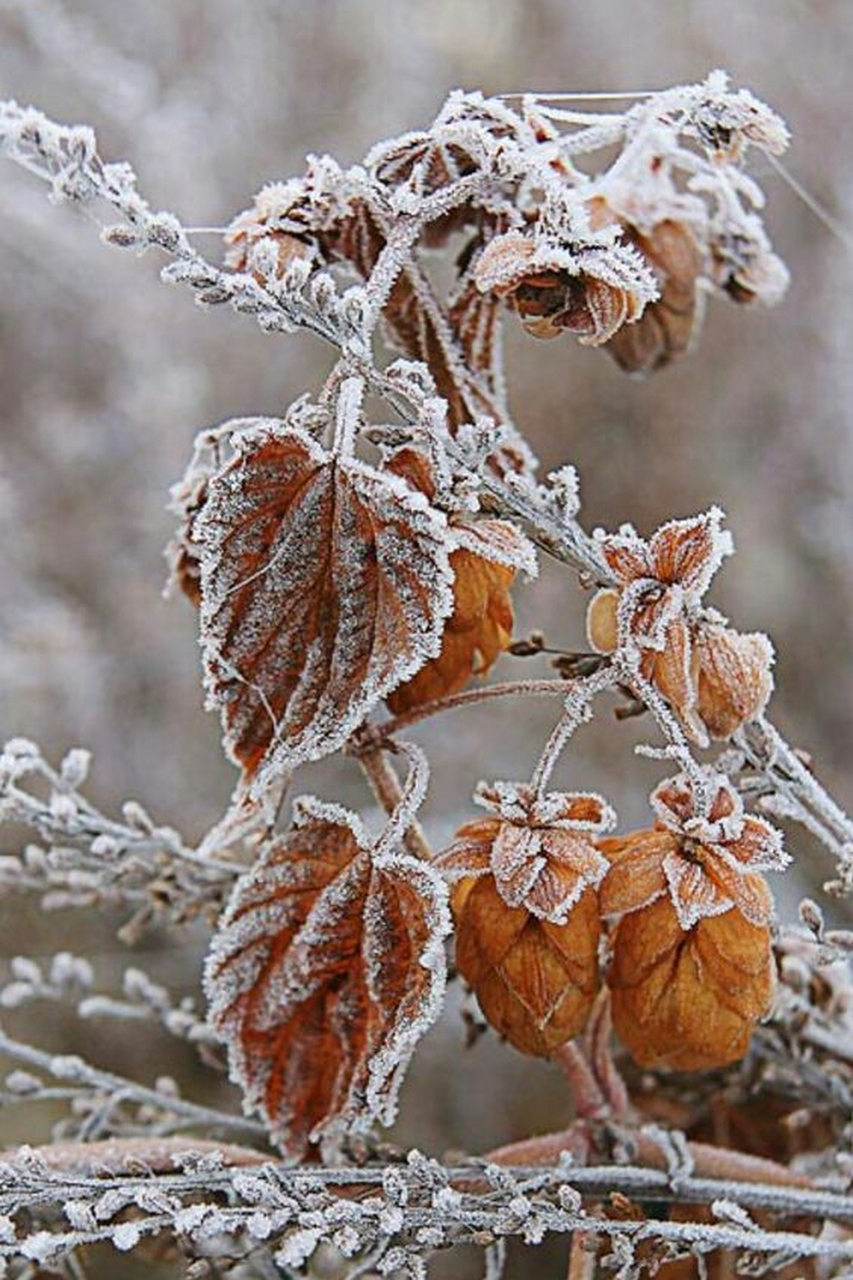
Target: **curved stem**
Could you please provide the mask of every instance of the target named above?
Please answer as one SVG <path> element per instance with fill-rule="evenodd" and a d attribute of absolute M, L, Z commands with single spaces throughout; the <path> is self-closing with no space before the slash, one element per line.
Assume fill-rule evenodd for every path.
<path fill-rule="evenodd" d="M 596 695 L 617 683 L 616 671 L 607 665 L 591 675 L 575 681 L 562 682 L 569 687 L 563 714 L 546 742 L 532 776 L 531 783 L 537 795 L 541 796 L 545 790 L 555 767 L 566 744 L 580 725 L 591 717 L 591 703 Z"/>
<path fill-rule="evenodd" d="M 593 1070 L 579 1046 L 573 1041 L 568 1041 L 553 1052 L 550 1057 L 559 1067 L 569 1084 L 578 1118 L 582 1120 L 599 1119 L 608 1111 L 605 1097 L 595 1077 Z"/>
<path fill-rule="evenodd" d="M 404 794 L 398 777 L 386 754 L 387 748 L 379 745 L 357 752 L 357 760 L 379 805 L 390 818 L 394 816 L 404 799 Z M 420 825 L 413 817 L 402 837 L 403 841 L 411 855 L 425 861 L 431 860 L 431 850 Z"/>
<path fill-rule="evenodd" d="M 376 732 L 391 738 L 399 732 L 435 715 L 505 697 L 544 696 L 565 696 L 567 689 L 567 681 L 560 679 L 532 679 L 520 681 L 507 681 L 472 689 L 430 701 L 377 724 Z"/>
<path fill-rule="evenodd" d="M 119 1075 L 96 1068 L 81 1058 L 74 1056 L 51 1054 L 26 1043 L 15 1040 L 0 1030 L 0 1053 L 46 1072 L 56 1079 L 83 1084 L 93 1089 L 110 1093 L 123 1092 L 130 1100 L 181 1116 L 191 1123 L 207 1126 L 233 1128 L 266 1136 L 266 1128 L 261 1123 L 240 1116 L 218 1111 L 183 1099 L 160 1093 Z"/>

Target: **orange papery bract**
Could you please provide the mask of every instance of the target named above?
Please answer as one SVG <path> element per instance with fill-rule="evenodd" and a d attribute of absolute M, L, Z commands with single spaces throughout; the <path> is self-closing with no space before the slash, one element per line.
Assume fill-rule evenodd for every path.
<path fill-rule="evenodd" d="M 539 919 L 522 907 L 509 907 L 500 894 L 492 875 L 462 880 L 453 893 L 452 903 L 456 924 L 456 963 L 460 973 L 474 990 L 483 1013 L 492 1026 L 520 1052 L 543 1057 L 581 1032 L 589 1015 L 599 983 L 598 971 L 599 911 L 594 892 L 585 891 L 562 926 Z"/>
<path fill-rule="evenodd" d="M 570 271 L 562 265 L 563 254 L 555 254 L 552 261 L 545 250 L 538 252 L 533 237 L 520 232 L 510 231 L 491 240 L 482 253 L 475 267 L 474 277 L 481 291 L 503 297 L 519 317 L 528 333 L 537 338 L 555 338 L 567 331 L 575 334 L 583 344 L 603 345 L 625 324 L 637 320 L 653 292 L 644 278 L 637 280 L 632 275 L 630 258 L 618 273 L 612 270 L 613 254 L 600 266 L 591 252 Z"/>
<path fill-rule="evenodd" d="M 698 627 L 695 649 L 697 662 L 696 687 L 696 711 L 712 738 L 725 739 L 746 723 L 756 718 L 764 711 L 773 690 L 772 666 L 774 654 L 771 642 L 763 633 L 744 634 L 723 626 L 709 624 Z"/>
<path fill-rule="evenodd" d="M 745 1055 L 755 1023 L 767 1012 L 776 985 L 769 927 L 753 925 L 736 909 L 701 920 L 690 930 L 682 930 L 670 899 L 662 897 L 643 909 L 626 915 L 616 928 L 607 980 L 610 987 L 614 1028 L 639 1066 L 691 1071 L 721 1067 Z"/>
<path fill-rule="evenodd" d="M 660 298 L 649 303 L 638 321 L 622 328 L 605 344 L 605 348 L 620 367 L 630 373 L 651 373 L 686 353 L 695 339 L 702 319 L 701 297 L 698 286 L 703 258 L 696 238 L 686 225 L 670 219 L 655 224 L 647 234 L 629 226 L 625 228 L 626 238 L 638 249 L 649 264 L 658 282 Z"/>
<path fill-rule="evenodd" d="M 589 644 L 599 653 L 612 654 L 620 645 L 619 620 L 624 594 L 630 590 L 634 604 L 623 619 L 627 642 L 636 646 L 638 673 L 660 690 L 693 740 L 705 744 L 708 737 L 725 738 L 764 711 L 773 689 L 773 647 L 762 633 L 742 634 L 728 627 L 702 605 L 703 595 L 721 560 L 731 550 L 728 537 L 720 528 L 721 513 L 714 509 L 704 515 L 663 525 L 648 542 L 631 532 L 602 536 L 602 552 L 619 585 L 600 589 L 590 600 L 586 614 Z"/>
<path fill-rule="evenodd" d="M 450 563 L 454 576 L 454 609 L 446 624 L 438 657 L 429 661 L 416 676 L 393 692 L 386 700 L 391 712 L 399 714 L 462 689 L 473 676 L 486 674 L 500 655 L 512 642 L 513 610 L 510 590 L 516 571 L 501 564 L 495 564 L 462 548 L 451 554 Z"/>
<path fill-rule="evenodd" d="M 386 700 L 390 710 L 396 715 L 461 690 L 473 676 L 484 676 L 511 643 L 514 615 L 510 590 L 516 575 L 516 565 L 534 569 L 533 551 L 521 531 L 507 522 L 489 518 L 472 520 L 458 514 L 451 517 L 451 534 L 469 542 L 453 551 L 449 559 L 453 577 L 453 611 L 445 625 L 438 656 L 428 661 L 413 678 L 392 692 Z M 415 449 L 405 448 L 397 451 L 386 463 L 386 470 L 400 476 L 430 500 L 435 498 L 436 486 L 429 460 Z"/>

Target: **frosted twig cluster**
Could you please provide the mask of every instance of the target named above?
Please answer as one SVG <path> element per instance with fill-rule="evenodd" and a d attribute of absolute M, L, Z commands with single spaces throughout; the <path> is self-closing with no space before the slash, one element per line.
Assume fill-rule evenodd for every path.
<path fill-rule="evenodd" d="M 743 1251 L 757 1260 L 756 1274 L 769 1274 L 793 1258 L 820 1258 L 842 1262 L 853 1257 L 853 1244 L 840 1238 L 819 1238 L 794 1230 L 771 1230 L 761 1227 L 749 1210 L 769 1210 L 792 1216 L 811 1214 L 850 1221 L 851 1201 L 828 1191 L 810 1192 L 791 1187 L 762 1187 L 714 1178 L 686 1177 L 674 1188 L 668 1173 L 616 1165 L 575 1169 L 569 1160 L 555 1167 L 510 1168 L 482 1161 L 478 1166 L 443 1166 L 413 1150 L 405 1163 L 330 1170 L 297 1170 L 266 1163 L 254 1168 L 228 1168 L 229 1153 L 195 1154 L 189 1146 L 183 1154 L 173 1147 L 172 1170 L 141 1176 L 129 1169 L 118 1174 L 94 1147 L 94 1169 L 61 1167 L 37 1151 L 22 1149 L 3 1169 L 0 1203 L 4 1226 L 0 1256 L 14 1257 L 21 1249 L 11 1241 L 13 1215 L 26 1204 L 39 1227 L 23 1242 L 23 1256 L 44 1264 L 72 1248 L 108 1241 L 123 1251 L 168 1231 L 178 1235 L 188 1253 L 204 1254 L 212 1245 L 227 1274 L 259 1249 L 269 1250 L 278 1267 L 298 1269 L 319 1249 L 342 1276 L 402 1274 L 417 1277 L 423 1274 L 422 1253 L 464 1242 L 491 1248 L 514 1236 L 534 1245 L 549 1235 L 583 1231 L 601 1239 L 618 1274 L 626 1275 L 651 1248 L 659 1262 L 678 1255 L 704 1255 L 722 1247 Z M 584 1200 L 618 1190 L 640 1205 L 661 1206 L 674 1199 L 712 1207 L 710 1218 L 665 1223 L 643 1216 L 627 1222 L 588 1211 Z M 86 1149 L 78 1148 L 73 1157 L 80 1161 Z"/>
<path fill-rule="evenodd" d="M 175 829 L 156 824 L 138 802 L 125 803 L 120 821 L 104 816 L 81 793 L 89 768 L 89 752 L 74 748 L 56 770 L 44 759 L 35 744 L 19 738 L 6 742 L 0 755 L 0 820 L 9 826 L 19 825 L 35 831 L 41 843 L 29 843 L 21 854 L 3 853 L 0 862 L 0 892 L 26 891 L 38 894 L 45 909 L 100 906 L 130 913 L 124 923 L 125 937 L 130 941 L 142 928 L 158 919 L 185 920 L 217 912 L 239 866 L 202 857 L 184 844 Z"/>

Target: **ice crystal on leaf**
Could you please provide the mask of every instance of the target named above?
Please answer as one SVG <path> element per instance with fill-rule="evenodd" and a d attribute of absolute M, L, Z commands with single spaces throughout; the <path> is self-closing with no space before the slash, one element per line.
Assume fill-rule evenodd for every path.
<path fill-rule="evenodd" d="M 725 777 L 708 770 L 703 776 L 703 794 L 697 794 L 697 784 L 684 774 L 663 781 L 652 794 L 652 804 L 658 819 L 654 829 L 602 844 L 613 862 L 601 891 L 602 908 L 607 915 L 635 911 L 668 894 L 682 929 L 689 930 L 701 919 L 726 913 L 735 906 L 751 924 L 766 926 L 773 917 L 773 900 L 762 872 L 783 870 L 791 860 L 783 847 L 781 833 L 764 819 L 744 812 L 743 801 Z"/>
<path fill-rule="evenodd" d="M 446 888 L 432 868 L 383 843 L 372 844 L 355 815 L 342 808 L 302 798 L 291 831 L 268 845 L 256 865 L 238 881 L 213 941 L 205 976 L 211 1020 L 227 1044 L 232 1077 L 243 1087 L 246 1104 L 264 1115 L 273 1137 L 290 1156 L 302 1157 L 310 1145 L 394 1116 L 397 1088 L 413 1050 L 440 1010 L 445 980 L 444 936 L 449 930 Z"/>
<path fill-rule="evenodd" d="M 446 518 L 398 477 L 378 471 L 355 458 L 324 450 L 305 430 L 274 420 L 263 420 L 231 439 L 235 455 L 207 481 L 198 510 L 190 516 L 185 538 L 198 556 L 201 605 L 201 636 L 210 702 L 221 709 L 226 747 L 259 789 L 268 777 L 305 760 L 319 758 L 338 749 L 376 703 L 438 653 L 444 621 L 453 607 Z"/>

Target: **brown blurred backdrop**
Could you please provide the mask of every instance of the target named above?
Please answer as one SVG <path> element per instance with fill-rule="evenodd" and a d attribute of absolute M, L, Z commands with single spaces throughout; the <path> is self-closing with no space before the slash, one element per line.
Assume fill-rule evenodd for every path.
<path fill-rule="evenodd" d="M 243 317 L 195 309 L 189 293 L 160 284 L 154 253 L 142 261 L 100 245 L 96 225 L 72 210 L 52 207 L 36 180 L 6 164 L 0 174 L 0 733 L 33 736 L 53 757 L 77 742 L 95 750 L 92 796 L 109 808 L 131 795 L 194 841 L 222 811 L 234 778 L 220 751 L 216 719 L 202 712 L 195 616 L 183 600 L 162 600 L 168 488 L 184 468 L 196 430 L 234 414 L 275 413 L 321 378 L 330 357 L 306 338 L 268 338 Z M 374 140 L 429 122 L 449 89 L 644 90 L 695 79 L 720 65 L 783 113 L 794 132 L 789 167 L 847 225 L 853 227 L 853 7 L 841 0 L 583 0 L 245 0 L 75 0 L 8 0 L 0 6 L 1 93 L 97 128 L 104 156 L 129 158 L 152 205 L 176 211 L 188 225 L 223 226 L 263 182 L 299 172 L 309 150 L 356 162 Z M 647 382 L 629 381 L 605 355 L 563 341 L 540 345 L 509 327 L 509 362 L 514 414 L 548 468 L 570 459 L 580 469 L 586 522 L 611 526 L 630 519 L 645 533 L 665 518 L 722 504 L 739 548 L 716 582 L 711 600 L 745 629 L 766 629 L 776 641 L 778 687 L 771 712 L 786 733 L 816 756 L 824 780 L 848 801 L 853 622 L 853 468 L 850 252 L 758 158 L 752 171 L 767 188 L 769 230 L 793 277 L 789 297 L 773 312 L 711 304 L 699 352 Z M 488 1041 L 460 1059 L 460 1022 L 452 1017 L 431 1038 L 404 1093 L 403 1137 L 437 1149 L 505 1140 L 565 1116 L 562 1088 L 549 1072 Z M 470 789 L 479 776 L 524 777 L 553 718 L 553 707 L 514 703 L 471 712 L 418 732 L 436 760 L 428 819 L 438 840 L 468 811 Z M 605 790 L 630 825 L 642 822 L 653 767 L 631 758 L 643 726 L 616 726 L 607 716 L 580 735 L 561 772 L 562 782 Z M 43 920 L 35 910 L 4 902 L 2 952 L 42 953 L 63 945 L 93 953 L 107 978 L 122 962 L 111 921 Z M 582 600 L 567 575 L 548 569 L 538 585 L 518 593 L 519 634 L 534 625 L 567 647 L 583 643 Z M 193 988 L 201 939 L 149 938 L 136 960 L 176 987 Z M 363 786 L 349 765 L 306 770 L 306 786 L 353 805 L 365 804 Z M 830 864 L 799 837 L 803 885 L 819 884 Z M 500 675 L 533 674 L 537 664 L 506 658 Z M 131 1047 L 111 1044 L 105 1027 L 103 1052 L 119 1065 Z M 10 1116 L 0 1143 L 24 1137 Z"/>

